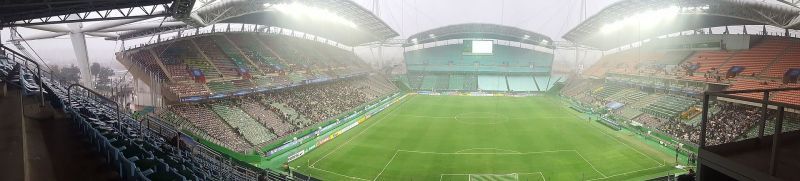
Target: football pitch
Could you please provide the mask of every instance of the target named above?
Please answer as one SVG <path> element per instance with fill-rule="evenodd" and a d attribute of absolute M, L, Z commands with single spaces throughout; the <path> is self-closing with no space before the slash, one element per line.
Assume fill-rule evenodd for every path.
<path fill-rule="evenodd" d="M 290 163 L 294 171 L 325 180 L 568 180 L 643 180 L 681 171 L 674 168 L 675 157 L 662 152 L 636 139 L 634 134 L 610 129 L 567 107 L 555 97 L 493 97 L 433 96 L 413 95 L 404 99 L 358 126 Z"/>

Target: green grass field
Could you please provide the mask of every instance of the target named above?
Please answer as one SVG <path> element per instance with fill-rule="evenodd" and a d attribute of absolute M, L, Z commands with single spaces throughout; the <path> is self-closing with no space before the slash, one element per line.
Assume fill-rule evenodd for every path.
<path fill-rule="evenodd" d="M 487 97 L 431 96 L 410 96 L 350 131 L 291 163 L 292 170 L 326 180 L 552 180 L 642 180 L 681 171 L 674 169 L 674 157 L 659 151 L 637 140 L 635 135 L 613 130 L 597 123 L 564 106 L 556 97 Z"/>

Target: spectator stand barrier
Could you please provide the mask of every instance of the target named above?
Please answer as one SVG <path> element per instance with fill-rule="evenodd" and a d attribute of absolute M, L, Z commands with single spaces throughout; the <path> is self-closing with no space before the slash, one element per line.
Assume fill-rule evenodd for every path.
<path fill-rule="evenodd" d="M 361 110 L 368 110 L 373 106 L 377 105 L 380 103 L 402 95 L 401 93 L 396 92 L 387 95 L 381 99 L 377 99 L 371 102 L 369 102 L 345 112 L 333 119 L 328 121 L 324 121 L 311 126 L 308 126 L 307 129 L 302 129 L 298 130 L 294 133 L 285 136 L 285 138 L 274 140 L 273 143 L 263 147 L 253 149 L 252 151 L 264 151 L 264 156 L 268 161 L 273 159 L 277 156 L 282 155 L 286 152 L 295 148 L 311 140 L 310 138 L 317 136 L 321 133 L 326 133 L 331 129 L 339 126 L 343 124 L 344 120 L 350 120 L 364 111 Z"/>
<path fill-rule="evenodd" d="M 269 180 L 294 180 L 285 175 L 269 170 L 259 169 L 226 157 L 202 145 L 192 147 L 190 151 L 185 151 L 165 143 L 165 139 L 173 138 L 180 134 L 175 128 L 152 116 L 148 116 L 140 120 L 133 120 L 131 116 L 122 110 L 119 104 L 93 91 L 82 85 L 74 84 L 66 88 L 48 71 L 41 70 L 46 67 L 4 46 L 0 45 L 0 69 L 5 73 L 10 72 L 12 67 L 17 67 L 21 74 L 19 78 L 20 84 L 14 84 L 8 80 L 12 75 L 2 75 L 2 79 L 9 85 L 16 86 L 32 93 L 38 93 L 42 106 L 47 99 L 53 107 L 62 109 L 73 123 L 73 128 L 86 138 L 96 152 L 103 157 L 105 162 L 116 172 L 122 180 L 257 180 L 263 176 L 269 176 Z"/>
<path fill-rule="evenodd" d="M 756 176 L 763 179 L 776 176 L 781 165 L 786 175 L 788 166 L 778 162 L 791 162 L 797 159 L 794 155 L 787 155 L 785 151 L 779 151 L 782 149 L 793 149 L 793 142 L 781 141 L 785 139 L 792 140 L 796 140 L 796 131 L 786 132 L 789 130 L 783 130 L 784 123 L 788 110 L 794 110 L 795 111 L 800 110 L 800 105 L 781 102 L 777 102 L 770 100 L 771 95 L 777 94 L 783 92 L 796 92 L 800 91 L 800 87 L 793 88 L 756 89 L 748 90 L 718 91 L 708 91 L 703 94 L 703 109 L 700 126 L 699 155 L 703 164 L 707 165 L 724 165 L 736 170 L 732 175 L 736 175 L 744 177 L 745 172 L 750 176 Z M 710 143 L 709 139 L 720 130 L 711 130 L 709 127 L 710 122 L 709 113 L 710 102 L 720 98 L 724 98 L 755 103 L 761 105 L 760 110 L 761 117 L 757 123 L 758 133 L 757 137 L 734 140 L 728 140 L 722 143 Z M 744 165 L 731 159 L 727 159 L 725 155 L 730 155 L 727 150 L 736 148 L 739 154 L 750 154 L 768 152 L 768 154 L 760 154 L 752 156 L 770 156 L 768 158 L 757 159 L 758 163 L 750 163 Z M 774 127 L 773 133 L 766 133 L 767 122 L 774 119 Z M 760 99 L 745 95 L 760 94 L 762 95 Z M 701 170 L 698 170 L 699 178 L 703 178 Z M 761 170 L 753 167 L 762 167 L 767 170 Z M 734 120 L 724 120 L 727 121 L 736 121 Z M 795 174 L 791 171 L 789 174 Z"/>
<path fill-rule="evenodd" d="M 594 117 L 598 118 L 597 122 L 606 126 L 615 131 L 627 131 L 640 135 L 643 142 L 651 142 L 656 143 L 662 147 L 657 150 L 676 155 L 676 163 L 681 163 L 681 161 L 687 161 L 684 163 L 689 163 L 689 157 L 692 157 L 697 154 L 697 145 L 690 142 L 684 141 L 667 136 L 668 134 L 656 129 L 652 129 L 642 126 L 635 126 L 628 123 L 620 124 L 615 122 L 610 118 L 602 118 L 598 115 L 603 113 L 589 111 L 593 108 L 587 108 L 583 106 L 594 106 L 592 105 L 584 105 L 575 104 L 573 103 L 578 102 L 566 97 L 562 97 L 562 101 L 569 102 L 565 104 L 571 104 L 571 108 L 577 112 L 588 115 L 590 118 Z M 620 129 L 616 129 L 613 125 L 618 125 Z M 600 107 L 595 109 L 601 109 Z M 685 159 L 679 159 L 681 158 L 687 158 Z"/>
<path fill-rule="evenodd" d="M 288 162 L 296 159 L 313 150 L 344 133 L 364 122 L 370 117 L 376 115 L 392 105 L 403 100 L 407 95 L 398 93 L 381 101 L 366 107 L 362 110 L 342 120 L 340 124 L 333 125 L 329 128 L 323 128 L 324 131 L 318 131 L 313 133 L 313 137 L 308 139 L 304 142 L 299 144 L 295 147 L 285 150 L 290 154 L 285 154 L 288 158 Z"/>

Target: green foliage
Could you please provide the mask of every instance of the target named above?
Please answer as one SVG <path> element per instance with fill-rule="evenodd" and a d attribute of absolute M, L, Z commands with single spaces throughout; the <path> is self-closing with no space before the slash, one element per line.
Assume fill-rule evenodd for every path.
<path fill-rule="evenodd" d="M 77 83 L 80 81 L 80 70 L 77 66 L 73 65 L 65 67 L 56 67 L 54 68 L 52 73 L 54 76 L 62 81 L 70 84 Z"/>
<path fill-rule="evenodd" d="M 114 75 L 114 74 L 113 70 L 107 67 L 105 67 L 95 62 L 90 67 L 90 71 L 93 77 L 94 77 L 95 87 L 96 89 L 100 90 L 111 91 L 112 81 L 110 77 Z"/>

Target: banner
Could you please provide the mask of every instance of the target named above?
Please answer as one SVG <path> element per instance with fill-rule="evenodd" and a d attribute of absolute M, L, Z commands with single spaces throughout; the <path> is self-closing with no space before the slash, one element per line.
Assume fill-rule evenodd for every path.
<path fill-rule="evenodd" d="M 313 144 L 314 146 L 301 150 L 304 152 L 308 152 L 334 138 L 339 135 L 344 133 L 367 120 L 368 117 L 365 112 L 372 112 L 376 109 L 369 110 L 382 104 L 380 111 L 406 97 L 406 95 L 400 96 L 398 99 L 399 92 L 382 100 L 372 105 L 366 106 L 365 110 L 357 111 L 351 115 L 322 128 L 321 128 L 302 137 L 286 143 L 285 144 L 271 150 L 267 151 L 265 155 L 269 157 L 273 156 L 282 151 L 288 150 L 305 142 L 305 140 L 316 138 L 321 138 L 320 140 Z M 343 124 L 349 123 L 353 123 L 334 132 L 329 132 Z M 322 137 L 325 133 L 330 135 Z"/>
<path fill-rule="evenodd" d="M 302 156 L 306 153 L 305 150 L 302 150 L 298 152 L 289 156 L 288 159 L 289 163 L 290 162 Z"/>

